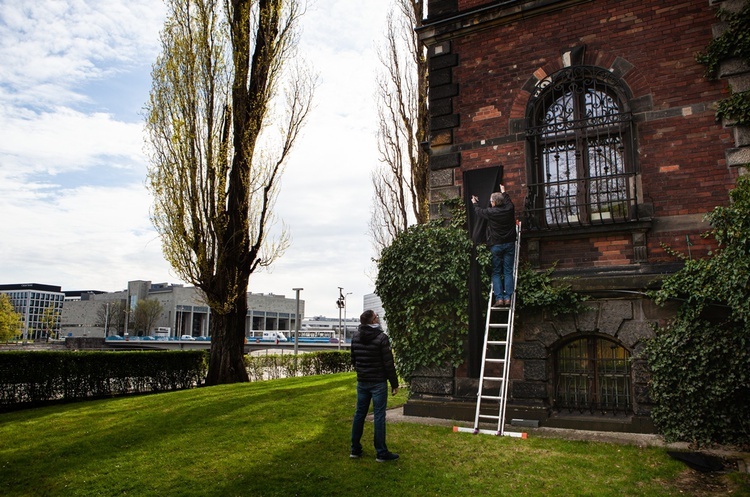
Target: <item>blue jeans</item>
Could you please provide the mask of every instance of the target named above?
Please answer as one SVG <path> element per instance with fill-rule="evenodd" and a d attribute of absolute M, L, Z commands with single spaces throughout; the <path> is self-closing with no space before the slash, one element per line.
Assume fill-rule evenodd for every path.
<path fill-rule="evenodd" d="M 352 425 L 351 444 L 351 453 L 360 453 L 362 450 L 361 440 L 363 433 L 365 420 L 372 400 L 374 415 L 374 447 L 376 451 L 376 456 L 380 456 L 386 454 L 388 450 L 386 446 L 386 408 L 388 392 L 388 386 L 386 381 L 381 382 L 357 382 L 357 400 L 356 409 Z"/>
<path fill-rule="evenodd" d="M 490 250 L 492 255 L 492 282 L 494 294 L 496 300 L 504 299 L 505 300 L 510 299 L 514 289 L 514 281 L 513 276 L 515 257 L 515 242 L 511 242 L 491 246 Z"/>

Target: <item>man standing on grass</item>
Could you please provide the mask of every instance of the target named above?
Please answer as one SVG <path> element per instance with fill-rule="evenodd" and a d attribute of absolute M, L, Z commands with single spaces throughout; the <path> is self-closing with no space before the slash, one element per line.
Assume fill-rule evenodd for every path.
<path fill-rule="evenodd" d="M 350 351 L 352 363 L 357 373 L 357 402 L 352 427 L 350 458 L 360 458 L 363 454 L 361 440 L 363 433 L 365 420 L 372 400 L 374 415 L 374 444 L 377 462 L 384 462 L 398 459 L 399 455 L 388 451 L 386 444 L 386 409 L 389 381 L 392 395 L 396 395 L 398 388 L 398 380 L 389 339 L 380 326 L 378 315 L 372 310 L 366 310 L 360 317 L 360 325 L 352 338 Z"/>

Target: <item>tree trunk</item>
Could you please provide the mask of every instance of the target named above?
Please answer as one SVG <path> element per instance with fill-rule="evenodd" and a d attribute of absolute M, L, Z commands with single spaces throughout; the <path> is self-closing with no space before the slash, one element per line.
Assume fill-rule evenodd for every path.
<path fill-rule="evenodd" d="M 243 382 L 248 382 L 249 378 L 244 361 L 245 323 L 247 311 L 247 304 L 244 298 L 238 301 L 236 306 L 228 314 L 216 314 L 212 313 L 210 327 L 212 340 L 210 352 L 208 373 L 206 379 L 206 385 L 213 385 Z"/>

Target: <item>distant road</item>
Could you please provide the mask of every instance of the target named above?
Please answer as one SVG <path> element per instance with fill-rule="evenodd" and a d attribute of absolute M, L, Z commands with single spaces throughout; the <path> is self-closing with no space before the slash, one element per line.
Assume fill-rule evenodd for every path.
<path fill-rule="evenodd" d="M 168 341 L 155 340 L 151 341 L 131 340 L 107 340 L 106 343 L 107 348 L 129 350 L 137 349 L 144 350 L 187 350 L 210 349 L 211 341 L 172 340 Z M 277 344 L 273 342 L 251 342 L 244 345 L 245 353 L 268 350 L 278 350 L 285 354 L 294 351 L 294 342 L 282 342 Z M 302 342 L 298 344 L 298 350 L 306 352 L 320 350 L 339 350 L 339 344 L 335 343 L 306 343 Z M 346 343 L 340 345 L 340 350 L 349 350 L 350 344 Z"/>

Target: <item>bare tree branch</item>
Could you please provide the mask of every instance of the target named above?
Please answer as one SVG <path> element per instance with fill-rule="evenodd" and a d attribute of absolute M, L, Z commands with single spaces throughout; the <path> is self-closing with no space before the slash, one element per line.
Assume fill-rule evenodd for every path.
<path fill-rule="evenodd" d="M 373 191 L 373 211 L 370 223 L 370 232 L 373 242 L 378 253 L 390 244 L 395 237 L 412 223 L 425 223 L 429 219 L 428 168 L 427 155 L 421 146 L 428 136 L 427 83 L 427 67 L 425 49 L 420 44 L 414 29 L 421 26 L 424 12 L 424 0 L 395 0 L 395 9 L 388 15 L 385 45 L 379 52 L 382 71 L 377 80 L 378 116 L 378 148 L 381 162 L 372 175 Z"/>

